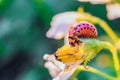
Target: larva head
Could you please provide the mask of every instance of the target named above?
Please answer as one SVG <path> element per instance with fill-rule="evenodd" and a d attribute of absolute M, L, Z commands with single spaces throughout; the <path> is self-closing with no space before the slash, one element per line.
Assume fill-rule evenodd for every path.
<path fill-rule="evenodd" d="M 97 37 L 97 30 L 94 25 L 88 22 L 79 22 L 77 23 L 76 23 L 70 27 L 69 32 L 68 39 L 70 46 L 74 46 L 79 44 L 80 41 L 77 39 L 76 38 L 76 37 L 81 38 L 91 38 L 96 39 Z"/>

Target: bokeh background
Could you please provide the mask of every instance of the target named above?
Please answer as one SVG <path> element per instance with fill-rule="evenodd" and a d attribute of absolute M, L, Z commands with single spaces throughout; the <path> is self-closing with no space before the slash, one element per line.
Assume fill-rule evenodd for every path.
<path fill-rule="evenodd" d="M 48 71 L 44 66 L 44 64 L 43 55 L 47 53 L 53 53 L 60 47 L 64 44 L 64 39 L 60 40 L 50 39 L 46 37 L 46 33 L 50 27 L 50 22 L 53 16 L 58 13 L 69 11 L 76 11 L 79 6 L 82 6 L 86 12 L 90 13 L 95 16 L 99 17 L 106 21 L 117 34 L 118 36 L 120 32 L 120 20 L 119 18 L 114 20 L 108 20 L 107 16 L 105 4 L 91 5 L 93 4 L 87 3 L 79 2 L 75 0 L 0 0 L 0 80 L 50 80 L 52 79 Z M 112 58 L 109 51 L 107 50 L 102 50 L 95 59 L 91 60 L 88 65 L 90 65 L 100 70 L 113 76 L 115 76 L 115 73 L 113 67 L 113 63 Z M 78 79 L 85 80 L 108 80 L 104 78 L 95 74 L 87 72 L 82 72 L 77 75 Z M 102 40 L 108 39 L 106 33 L 99 27 L 97 27 L 99 35 L 98 35 L 100 39 L 104 39 Z M 108 63 L 107 67 L 105 63 Z M 99 54 L 102 53 L 103 55 Z"/>

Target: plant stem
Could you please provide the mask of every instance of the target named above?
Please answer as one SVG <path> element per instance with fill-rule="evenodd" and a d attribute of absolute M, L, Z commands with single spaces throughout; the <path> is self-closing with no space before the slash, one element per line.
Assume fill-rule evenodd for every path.
<path fill-rule="evenodd" d="M 115 78 L 104 73 L 96 69 L 89 66 L 86 66 L 89 68 L 85 68 L 85 66 L 81 65 L 79 65 L 79 67 L 78 65 L 76 69 L 70 78 L 70 80 L 76 76 L 80 71 L 86 71 L 94 73 L 104 77 L 111 80 L 115 80 Z"/>
<path fill-rule="evenodd" d="M 112 54 L 113 58 L 113 60 L 115 68 L 116 73 L 118 78 L 120 78 L 120 68 L 119 61 L 118 57 L 117 52 L 113 45 L 107 42 L 105 42 L 101 41 L 100 46 L 101 48 L 105 48 L 110 50 Z"/>
<path fill-rule="evenodd" d="M 105 21 L 99 18 L 96 18 L 96 19 L 98 23 L 109 36 L 114 42 L 115 44 L 118 40 L 118 38 L 116 34 L 115 33 Z"/>

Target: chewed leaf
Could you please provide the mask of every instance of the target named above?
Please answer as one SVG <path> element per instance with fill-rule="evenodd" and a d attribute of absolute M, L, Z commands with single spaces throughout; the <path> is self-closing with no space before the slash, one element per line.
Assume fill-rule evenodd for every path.
<path fill-rule="evenodd" d="M 51 23 L 51 27 L 46 34 L 47 37 L 50 38 L 57 39 L 61 39 L 66 35 L 68 30 L 70 26 L 76 22 L 76 18 L 81 16 L 83 15 L 75 11 L 68 11 L 70 12 L 65 12 L 55 15 L 52 19 Z"/>
<path fill-rule="evenodd" d="M 107 4 L 106 8 L 107 10 L 107 17 L 111 20 L 118 18 L 120 18 L 120 4 L 119 4 L 115 3 L 117 4 Z"/>

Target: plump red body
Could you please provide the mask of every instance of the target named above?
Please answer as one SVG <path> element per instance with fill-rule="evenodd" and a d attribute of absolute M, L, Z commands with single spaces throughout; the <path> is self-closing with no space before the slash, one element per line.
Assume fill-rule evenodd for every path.
<path fill-rule="evenodd" d="M 95 39 L 97 38 L 97 30 L 94 25 L 88 22 L 79 22 L 71 26 L 69 30 L 69 33 L 68 33 L 68 41 L 69 41 L 70 46 L 75 46 L 75 45 L 78 45 L 80 41 L 77 38 L 94 38 Z M 76 37 L 78 37 L 76 38 Z"/>

